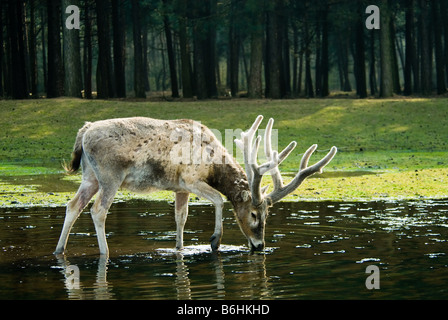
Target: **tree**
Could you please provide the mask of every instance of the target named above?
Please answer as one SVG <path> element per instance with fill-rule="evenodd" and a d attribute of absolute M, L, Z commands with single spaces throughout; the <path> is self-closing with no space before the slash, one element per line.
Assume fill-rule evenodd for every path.
<path fill-rule="evenodd" d="M 397 51 L 395 46 L 396 44 L 396 38 L 395 19 L 392 18 L 392 11 L 390 14 L 389 24 L 390 42 L 390 55 L 392 59 L 392 70 L 393 88 L 393 92 L 397 94 L 401 94 L 401 88 L 400 81 L 398 64 Z"/>
<path fill-rule="evenodd" d="M 169 9 L 167 5 L 167 0 L 163 0 L 164 6 L 165 11 L 163 15 L 164 30 L 166 39 L 168 58 L 170 71 L 170 75 L 172 95 L 173 98 L 178 98 L 179 94 L 177 76 L 175 56 L 171 31 L 168 12 L 166 11 Z"/>
<path fill-rule="evenodd" d="M 36 7 L 36 3 L 35 0 L 30 0 L 29 5 L 30 11 L 29 9 L 30 21 L 28 31 L 28 50 L 29 62 L 30 84 L 30 89 L 32 97 L 34 98 L 38 96 L 38 79 L 37 56 L 36 33 L 36 15 L 35 11 Z"/>
<path fill-rule="evenodd" d="M 432 57 L 431 52 L 431 47 L 429 27 L 429 13 L 428 6 L 429 2 L 426 0 L 419 0 L 419 8 L 420 14 L 419 19 L 420 45 L 421 73 L 420 71 L 421 79 L 421 94 L 426 95 L 430 95 L 432 91 L 432 85 L 431 80 L 432 76 L 431 68 L 432 70 L 431 61 Z"/>
<path fill-rule="evenodd" d="M 47 92 L 47 97 L 79 96 L 81 78 L 85 98 L 92 98 L 92 82 L 96 80 L 96 89 L 99 98 L 126 97 L 126 91 L 133 90 L 137 97 L 144 97 L 154 83 L 156 90 L 170 90 L 175 98 L 181 89 L 183 97 L 204 99 L 217 97 L 219 88 L 223 82 L 235 97 L 243 87 L 248 89 L 248 98 L 325 97 L 334 89 L 351 92 L 354 76 L 357 97 L 367 97 L 367 75 L 371 94 L 386 97 L 401 93 L 400 80 L 404 79 L 404 95 L 420 94 L 445 93 L 448 79 L 448 19 L 444 19 L 448 12 L 447 0 L 382 0 L 378 5 L 381 10 L 381 30 L 367 30 L 365 24 L 368 1 L 329 0 L 277 1 L 255 0 L 109 0 L 3 0 L 0 9 L 0 95 L 15 98 L 37 96 L 39 91 Z M 68 4 L 80 6 L 81 30 L 61 28 L 67 17 L 65 10 Z M 92 62 L 97 63 L 96 74 L 92 74 Z M 339 78 L 340 88 L 335 88 L 334 79 Z M 227 67 L 226 75 L 219 74 Z"/>
<path fill-rule="evenodd" d="M 80 49 L 79 30 L 75 28 L 69 29 L 64 25 L 62 29 L 63 31 L 63 44 L 64 72 L 65 76 L 64 89 L 65 95 L 69 97 L 81 97 L 82 84 L 81 65 Z M 62 16 L 62 21 L 66 21 L 67 17 L 65 10 L 68 6 L 72 5 L 79 6 L 79 2 L 75 0 L 62 0 Z"/>
<path fill-rule="evenodd" d="M 443 25 L 444 45 L 445 70 L 446 79 L 448 82 L 448 19 L 441 19 L 440 23 Z M 445 1 L 441 1 L 440 4 L 440 13 L 441 17 L 446 17 L 448 14 L 448 5 Z"/>
<path fill-rule="evenodd" d="M 47 3 L 48 29 L 48 60 L 47 64 L 48 68 L 47 91 L 47 97 L 52 98 L 63 95 L 64 84 L 63 69 L 61 51 L 61 38 L 60 40 L 61 24 L 60 1 L 56 0 L 48 0 Z"/>
<path fill-rule="evenodd" d="M 280 23 L 277 10 L 280 6 L 276 1 L 275 5 L 267 10 L 266 31 L 266 59 L 265 63 L 266 73 L 266 96 L 273 99 L 277 99 L 282 98 L 281 83 L 281 74 L 280 74 L 282 66 L 281 61 L 281 44 Z"/>
<path fill-rule="evenodd" d="M 113 36 L 113 52 L 114 74 L 116 90 L 116 97 L 121 98 L 126 97 L 126 79 L 125 75 L 126 55 L 126 43 L 125 22 L 124 5 L 123 0 L 112 0 L 112 14 Z"/>
<path fill-rule="evenodd" d="M 228 71 L 231 96 L 236 97 L 238 93 L 239 63 L 240 40 L 240 36 L 237 13 L 238 9 L 241 5 L 241 0 L 231 0 L 230 4 L 229 21 L 228 46 L 229 46 L 228 53 L 229 56 L 228 61 Z"/>
<path fill-rule="evenodd" d="M 384 98 L 391 97 L 393 94 L 393 80 L 392 67 L 393 63 L 391 53 L 392 41 L 390 37 L 390 15 L 389 0 L 382 0 L 381 2 L 382 8 L 380 17 L 381 21 L 380 42 L 381 69 L 380 96 Z"/>
<path fill-rule="evenodd" d="M 325 97 L 329 95 L 328 78 L 329 69 L 328 36 L 328 3 L 326 0 L 321 2 L 317 10 L 316 34 L 317 36 L 316 43 L 316 95 L 321 97 Z"/>
<path fill-rule="evenodd" d="M 216 0 L 209 0 L 202 2 L 194 1 L 193 8 L 194 24 L 193 35 L 194 53 L 193 51 L 194 71 L 196 87 L 196 94 L 198 99 L 203 99 L 217 97 L 216 72 L 216 26 L 214 21 L 216 12 Z"/>
<path fill-rule="evenodd" d="M 250 10 L 251 6 L 254 10 L 250 26 L 250 69 L 248 87 L 248 97 L 254 99 L 262 98 L 263 93 L 262 86 L 262 73 L 263 51 L 263 46 L 264 2 L 260 3 L 260 1 L 248 1 L 246 10 Z"/>
<path fill-rule="evenodd" d="M 366 98 L 367 96 L 366 72 L 365 65 L 365 44 L 364 31 L 365 27 L 362 13 L 365 9 L 363 7 L 361 2 L 358 2 L 357 11 L 359 15 L 355 20 L 355 24 L 354 31 L 355 35 L 354 62 L 354 68 L 356 84 L 356 91 L 359 98 Z"/>
<path fill-rule="evenodd" d="M 187 0 L 177 0 L 177 8 L 176 12 L 178 17 L 179 32 L 179 45 L 180 49 L 181 69 L 182 90 L 182 94 L 184 98 L 192 98 L 194 94 L 193 93 L 193 78 L 192 73 L 191 59 L 189 51 L 189 45 L 187 34 Z"/>
<path fill-rule="evenodd" d="M 440 12 L 441 8 L 440 4 L 440 0 L 434 0 L 436 1 L 431 1 L 432 13 L 434 37 L 435 55 L 436 67 L 437 89 L 437 94 L 443 94 L 446 92 L 445 71 L 445 61 L 443 52 L 442 43 L 442 34 L 440 25 L 441 19 Z"/>
<path fill-rule="evenodd" d="M 329 10 L 328 5 L 328 1 L 325 1 L 323 10 L 322 15 L 322 42 L 321 65 L 321 94 L 320 92 L 321 97 L 325 97 L 329 95 L 329 23 L 328 16 Z"/>
<path fill-rule="evenodd" d="M 98 60 L 96 76 L 98 98 L 105 99 L 114 97 L 114 79 L 112 69 L 111 48 L 110 19 L 110 8 L 109 1 L 105 0 L 96 0 L 97 31 L 98 37 Z"/>
<path fill-rule="evenodd" d="M 91 34 L 92 32 L 90 8 L 91 5 L 88 0 L 85 0 L 84 7 L 84 27 L 85 25 L 84 34 L 83 62 L 84 80 L 84 96 L 87 100 L 92 98 L 92 38 Z"/>
<path fill-rule="evenodd" d="M 131 0 L 132 8 L 133 30 L 134 54 L 134 82 L 135 98 L 146 98 L 145 87 L 144 56 L 143 58 L 142 39 L 141 16 L 139 1 L 137 0 Z"/>
<path fill-rule="evenodd" d="M 411 95 L 413 91 L 413 86 L 412 75 L 416 68 L 415 57 L 414 32 L 414 0 L 406 0 L 406 10 L 405 17 L 406 25 L 405 36 L 406 46 L 405 59 L 404 82 L 404 95 Z"/>
<path fill-rule="evenodd" d="M 308 12 L 307 8 L 308 2 L 305 3 L 304 27 L 304 33 L 303 38 L 304 43 L 303 47 L 305 52 L 305 96 L 308 98 L 314 98 L 314 93 L 312 81 L 311 70 L 311 47 L 310 49 L 312 37 L 309 31 Z"/>

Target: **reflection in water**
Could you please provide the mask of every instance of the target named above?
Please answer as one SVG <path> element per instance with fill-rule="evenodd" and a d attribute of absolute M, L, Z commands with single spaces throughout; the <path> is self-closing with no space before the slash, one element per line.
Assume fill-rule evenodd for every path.
<path fill-rule="evenodd" d="M 68 299 L 75 300 L 89 299 L 104 300 L 113 299 L 112 287 L 107 280 L 107 266 L 109 261 L 108 257 L 103 255 L 98 258 L 98 265 L 95 283 L 93 287 L 93 297 L 90 297 L 88 291 L 87 293 L 81 281 L 81 271 L 77 265 L 70 264 L 65 255 L 58 255 L 57 258 L 58 263 L 62 269 L 62 273 L 64 276 L 65 281 L 64 281 L 67 292 Z"/>
<path fill-rule="evenodd" d="M 254 299 L 272 299 L 272 293 L 270 289 L 269 284 L 268 278 L 266 272 L 266 254 L 256 254 L 252 255 L 248 261 L 248 270 L 239 274 L 239 281 L 243 284 L 241 294 L 241 298 L 249 300 Z"/>
<path fill-rule="evenodd" d="M 225 209 L 223 244 L 219 252 L 212 253 L 208 241 L 214 226 L 214 208 L 203 204 L 191 206 L 184 236 L 186 247 L 180 251 L 173 249 L 175 224 L 172 208 L 165 204 L 141 202 L 116 203 L 111 209 L 106 228 L 110 250 L 109 259 L 98 255 L 96 238 L 90 216 L 84 213 L 75 226 L 68 245 L 67 256 L 54 257 L 52 253 L 58 238 L 65 212 L 64 208 L 0 209 L 0 299 L 255 299 L 448 299 L 448 200 L 425 201 L 384 201 L 359 203 L 312 202 L 280 203 L 272 209 L 266 225 L 266 251 L 252 255 L 244 244 L 246 240 L 241 233 L 229 208 Z M 380 290 L 369 290 L 365 288 L 366 268 L 375 264 L 380 270 Z"/>
<path fill-rule="evenodd" d="M 181 300 L 191 300 L 191 284 L 188 276 L 189 272 L 187 267 L 184 262 L 184 256 L 180 251 L 176 253 L 176 276 L 175 285 L 177 292 L 177 298 Z"/>
<path fill-rule="evenodd" d="M 192 292 L 192 285 L 189 276 L 188 260 L 191 255 L 210 255 L 210 265 L 213 269 L 214 279 L 211 284 L 215 287 L 215 292 L 214 299 L 226 299 L 226 290 L 225 275 L 222 252 L 210 252 L 209 246 L 199 245 L 186 247 L 182 250 L 170 249 L 161 250 L 164 256 L 170 256 L 175 260 L 176 266 L 174 285 L 177 293 L 176 298 L 179 300 L 190 300 L 194 298 Z M 67 294 L 67 298 L 71 300 L 81 300 L 85 299 L 106 300 L 114 299 L 113 287 L 111 282 L 107 280 L 108 266 L 110 259 L 106 256 L 100 256 L 98 262 L 96 280 L 93 286 L 93 290 L 81 281 L 83 271 L 81 271 L 77 265 L 71 264 L 65 255 L 57 255 L 57 261 L 61 269 L 62 278 Z M 271 295 L 268 279 L 266 275 L 266 253 L 257 253 L 249 256 L 247 261 L 246 270 L 236 272 L 241 293 L 240 299 L 270 299 Z M 237 252 L 241 247 L 223 245 L 223 252 Z"/>

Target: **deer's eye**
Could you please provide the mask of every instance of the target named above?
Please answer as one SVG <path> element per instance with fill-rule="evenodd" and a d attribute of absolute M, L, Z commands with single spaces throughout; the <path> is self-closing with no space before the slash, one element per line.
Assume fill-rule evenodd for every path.
<path fill-rule="evenodd" d="M 257 216 L 255 212 L 251 212 L 251 215 L 254 220 L 258 219 L 257 218 Z"/>

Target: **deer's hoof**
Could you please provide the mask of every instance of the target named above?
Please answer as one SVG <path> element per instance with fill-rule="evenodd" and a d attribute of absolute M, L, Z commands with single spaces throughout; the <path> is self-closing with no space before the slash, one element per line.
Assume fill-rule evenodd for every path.
<path fill-rule="evenodd" d="M 221 243 L 221 235 L 213 234 L 210 239 L 211 245 L 211 247 L 213 251 L 217 251 L 218 250 Z"/>

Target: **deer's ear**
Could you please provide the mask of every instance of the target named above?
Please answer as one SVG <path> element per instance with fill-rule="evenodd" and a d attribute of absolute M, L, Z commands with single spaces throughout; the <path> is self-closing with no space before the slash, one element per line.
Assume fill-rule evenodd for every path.
<path fill-rule="evenodd" d="M 242 190 L 240 194 L 240 196 L 243 202 L 245 202 L 249 200 L 251 196 L 249 191 L 245 190 Z"/>

